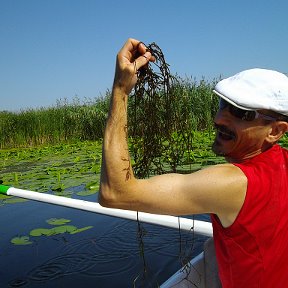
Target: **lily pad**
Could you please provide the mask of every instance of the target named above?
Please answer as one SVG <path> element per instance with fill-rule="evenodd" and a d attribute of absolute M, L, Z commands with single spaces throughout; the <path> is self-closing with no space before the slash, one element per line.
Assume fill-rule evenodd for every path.
<path fill-rule="evenodd" d="M 64 226 L 59 226 L 49 229 L 41 228 L 35 229 L 30 232 L 30 236 L 36 236 L 34 237 L 43 236 L 49 236 L 61 234 L 66 233 L 70 233 L 78 229 L 76 227 L 72 225 L 62 225 Z"/>
<path fill-rule="evenodd" d="M 52 218 L 45 221 L 47 222 L 47 223 L 51 225 L 63 225 L 72 221 L 67 219 L 61 218 Z"/>
<path fill-rule="evenodd" d="M 73 193 L 68 191 L 56 190 L 54 190 L 54 194 L 57 196 L 68 197 L 66 198 L 71 198 Z"/>
<path fill-rule="evenodd" d="M 87 230 L 93 228 L 93 226 L 87 226 L 79 229 L 73 230 L 75 231 L 70 232 L 70 234 L 74 234 L 82 232 Z"/>
<path fill-rule="evenodd" d="M 13 237 L 15 238 L 11 239 L 11 243 L 15 245 L 29 245 L 34 243 L 32 242 L 31 242 L 28 236 L 20 236 L 18 237 Z"/>
<path fill-rule="evenodd" d="M 91 190 L 98 189 L 99 189 L 99 182 L 92 182 L 88 183 L 85 185 L 87 189 Z"/>
<path fill-rule="evenodd" d="M 30 232 L 30 236 L 34 236 L 36 237 L 45 235 L 43 236 L 49 236 L 51 232 L 50 230 L 52 229 L 41 228 L 37 228 L 39 229 L 34 229 L 31 231 Z"/>
<path fill-rule="evenodd" d="M 12 198 L 6 199 L 4 200 L 5 204 L 11 204 L 18 203 L 27 202 L 28 200 L 23 198 L 13 197 Z"/>
<path fill-rule="evenodd" d="M 77 230 L 77 227 L 76 227 L 72 225 L 65 225 L 61 226 L 58 226 L 51 229 L 50 230 L 50 235 L 48 236 L 53 235 L 62 234 L 67 232 L 70 233 Z"/>
<path fill-rule="evenodd" d="M 99 191 L 94 190 L 94 191 L 89 190 L 87 191 L 82 191 L 75 193 L 79 196 L 89 196 L 97 193 Z"/>
<path fill-rule="evenodd" d="M 52 187 L 51 186 L 51 190 L 57 192 L 61 192 L 65 189 L 65 185 L 63 184 L 58 184 L 56 185 Z"/>

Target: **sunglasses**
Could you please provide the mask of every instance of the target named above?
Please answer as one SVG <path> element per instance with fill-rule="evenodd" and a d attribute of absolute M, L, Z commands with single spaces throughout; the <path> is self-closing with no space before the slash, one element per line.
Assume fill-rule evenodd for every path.
<path fill-rule="evenodd" d="M 222 109 L 228 108 L 229 113 L 235 117 L 242 120 L 248 121 L 252 121 L 256 119 L 260 118 L 272 121 L 276 121 L 277 119 L 273 117 L 266 115 L 260 113 L 255 110 L 244 110 L 237 107 L 231 104 L 222 98 L 220 98 L 219 106 L 219 110 L 224 110 Z"/>

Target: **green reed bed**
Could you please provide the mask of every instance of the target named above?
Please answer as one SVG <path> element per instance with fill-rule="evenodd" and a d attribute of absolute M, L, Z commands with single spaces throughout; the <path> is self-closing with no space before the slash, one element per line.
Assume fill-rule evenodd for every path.
<path fill-rule="evenodd" d="M 102 138 L 109 107 L 110 90 L 105 95 L 96 99 L 81 103 L 78 99 L 74 99 L 72 103 L 68 103 L 68 101 L 58 101 L 55 106 L 51 107 L 35 109 L 28 109 L 17 112 L 10 112 L 4 111 L 0 112 L 0 147 L 4 148 L 36 146 L 46 144 L 55 144 L 80 140 L 99 140 Z M 183 79 L 177 77 L 178 81 L 173 87 L 173 96 L 168 104 L 163 102 L 156 104 L 152 102 L 149 108 L 151 113 L 147 115 L 147 108 L 140 105 L 136 108 L 130 103 L 129 117 L 130 129 L 135 136 L 141 136 L 148 122 L 154 125 L 162 125 L 168 117 L 172 132 L 181 131 L 189 134 L 193 130 L 211 130 L 212 126 L 212 119 L 216 109 L 217 103 L 217 97 L 212 96 L 213 83 L 203 80 L 198 82 L 194 79 Z M 140 111 L 135 119 L 133 110 L 134 108 Z M 146 115 L 141 115 L 141 111 L 145 111 Z M 164 133 L 163 126 L 159 132 Z M 149 119 L 145 119 L 148 115 Z"/>
<path fill-rule="evenodd" d="M 65 101 L 58 101 L 54 107 L 35 109 L 28 109 L 16 113 L 4 111 L 0 113 L 0 148 L 22 147 L 35 146 L 46 144 L 57 144 L 64 141 L 66 142 L 78 140 L 96 140 L 102 138 L 104 128 L 108 110 L 109 97 L 108 92 L 105 97 L 98 98 L 94 101 L 88 101 L 81 103 L 77 98 L 71 103 Z"/>

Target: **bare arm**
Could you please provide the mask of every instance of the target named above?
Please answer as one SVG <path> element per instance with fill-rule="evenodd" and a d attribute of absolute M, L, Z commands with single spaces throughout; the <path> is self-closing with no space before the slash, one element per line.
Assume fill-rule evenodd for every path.
<path fill-rule="evenodd" d="M 147 52 L 144 45 L 133 39 L 129 39 L 117 55 L 116 70 L 108 119 L 103 142 L 103 156 L 99 203 L 104 206 L 156 213 L 176 215 L 207 213 L 213 213 L 217 214 L 223 225 L 227 226 L 233 222 L 242 206 L 245 197 L 247 181 L 240 169 L 230 164 L 219 165 L 187 175 L 175 174 L 166 174 L 145 179 L 136 179 L 133 174 L 128 148 L 127 137 L 127 103 L 129 94 L 137 80 L 136 71 L 149 61 L 153 61 L 151 54 Z M 137 59 L 135 55 L 141 55 Z"/>
<path fill-rule="evenodd" d="M 145 46 L 138 41 L 133 39 L 129 39 L 117 55 L 116 68 L 109 114 L 104 134 L 101 176 L 100 197 L 99 202 L 104 205 L 108 205 L 116 197 L 126 195 L 127 186 L 135 182 L 135 180 L 131 166 L 127 140 L 127 107 L 128 97 L 137 80 L 137 69 L 148 63 L 149 59 L 153 60 L 150 52 L 146 52 Z M 137 59 L 137 55 L 140 55 Z"/>

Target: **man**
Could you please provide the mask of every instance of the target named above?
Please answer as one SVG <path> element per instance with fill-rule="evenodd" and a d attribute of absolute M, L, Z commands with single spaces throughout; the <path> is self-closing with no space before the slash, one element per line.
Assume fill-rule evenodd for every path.
<path fill-rule="evenodd" d="M 136 70 L 155 59 L 142 43 L 134 39 L 129 39 L 117 55 L 116 68 L 109 114 L 103 142 L 103 157 L 99 203 L 104 206 L 155 213 L 177 215 L 211 213 L 216 253 L 222 287 L 249 287 L 286 287 L 288 279 L 288 159 L 288 152 L 275 143 L 288 131 L 288 80 L 285 75 L 275 71 L 260 69 L 251 69 L 219 82 L 215 88 L 215 92 L 220 98 L 219 110 L 215 118 L 216 136 L 212 149 L 219 155 L 223 155 L 229 163 L 213 166 L 188 175 L 174 174 L 166 174 L 152 177 L 148 179 L 136 179 L 133 174 L 129 156 L 127 140 L 127 106 L 128 96 L 137 80 Z"/>

